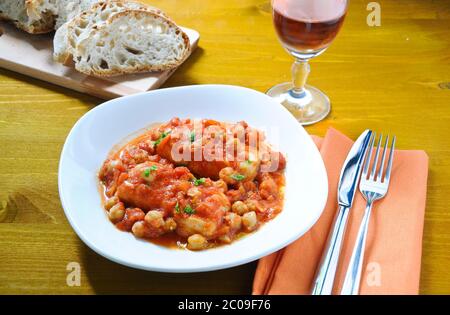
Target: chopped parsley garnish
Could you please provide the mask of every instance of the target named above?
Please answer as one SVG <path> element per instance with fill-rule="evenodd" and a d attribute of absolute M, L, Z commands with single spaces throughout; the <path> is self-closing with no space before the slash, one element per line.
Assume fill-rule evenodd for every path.
<path fill-rule="evenodd" d="M 231 178 L 237 181 L 241 181 L 246 178 L 244 177 L 246 176 L 239 174 L 234 174 L 230 176 L 232 177 Z"/>
<path fill-rule="evenodd" d="M 188 205 L 184 208 L 184 212 L 187 214 L 194 214 L 195 212 L 195 210 L 189 205 Z"/>
<path fill-rule="evenodd" d="M 190 134 L 190 141 L 191 143 L 195 141 L 195 133 L 193 130 Z"/>
<path fill-rule="evenodd" d="M 150 167 L 150 171 L 154 171 L 157 170 L 157 166 L 155 165 L 153 165 Z"/>
<path fill-rule="evenodd" d="M 151 167 L 145 169 L 143 173 L 143 174 L 145 177 L 149 177 L 150 173 L 156 170 L 157 170 L 157 166 L 156 165 L 152 165 Z"/>
<path fill-rule="evenodd" d="M 180 212 L 179 205 L 178 200 L 175 206 L 175 210 L 177 214 L 178 213 Z"/>
<path fill-rule="evenodd" d="M 194 181 L 193 181 L 195 186 L 198 186 L 205 183 L 205 178 L 202 178 L 198 179 L 194 179 Z"/>
<path fill-rule="evenodd" d="M 160 136 L 154 143 L 155 147 L 156 146 L 166 137 L 171 133 L 171 130 L 167 130 L 169 131 L 164 131 Z"/>
<path fill-rule="evenodd" d="M 247 164 L 251 164 L 253 162 L 250 160 L 246 160 L 246 161 Z"/>

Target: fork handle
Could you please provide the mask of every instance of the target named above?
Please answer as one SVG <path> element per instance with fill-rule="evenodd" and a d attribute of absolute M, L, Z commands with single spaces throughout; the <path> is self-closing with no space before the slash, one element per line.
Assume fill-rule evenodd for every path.
<path fill-rule="evenodd" d="M 344 236 L 346 224 L 348 219 L 349 208 L 344 206 L 340 205 L 339 210 L 327 242 L 316 276 L 315 280 L 313 284 L 312 295 L 331 295 L 332 291 L 340 253 Z"/>
<path fill-rule="evenodd" d="M 371 212 L 373 203 L 372 201 L 368 201 L 366 207 L 363 219 L 358 232 L 356 241 L 345 277 L 341 292 L 342 295 L 358 295 L 361 280 L 362 268 L 363 264 L 365 247 Z"/>

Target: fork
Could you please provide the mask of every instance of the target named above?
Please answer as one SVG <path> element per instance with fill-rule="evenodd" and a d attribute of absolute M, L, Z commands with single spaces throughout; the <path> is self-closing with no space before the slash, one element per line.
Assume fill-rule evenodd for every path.
<path fill-rule="evenodd" d="M 369 168 L 371 161 L 372 153 L 376 135 L 374 134 L 370 140 L 369 147 L 360 181 L 359 188 L 367 203 L 365 211 L 357 236 L 356 242 L 345 277 L 342 289 L 340 294 L 347 295 L 357 295 L 359 292 L 364 254 L 365 246 L 372 207 L 374 202 L 384 197 L 387 193 L 389 185 L 394 153 L 396 137 L 393 137 L 392 143 L 385 173 L 384 168 L 389 140 L 389 136 L 386 137 L 381 161 L 381 165 L 377 166 L 379 157 L 380 147 L 383 137 L 384 136 L 380 135 L 371 170 L 369 175 Z"/>

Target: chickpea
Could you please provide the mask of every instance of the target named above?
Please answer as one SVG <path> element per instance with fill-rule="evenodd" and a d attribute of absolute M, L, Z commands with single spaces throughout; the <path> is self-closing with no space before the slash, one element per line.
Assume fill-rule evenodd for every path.
<path fill-rule="evenodd" d="M 240 201 L 237 201 L 233 203 L 232 208 L 232 210 L 235 214 L 236 213 L 240 215 L 244 215 L 243 214 L 248 212 L 249 210 L 247 206 L 244 202 Z"/>
<path fill-rule="evenodd" d="M 199 234 L 194 234 L 188 237 L 188 249 L 193 250 L 200 250 L 206 248 L 207 244 L 207 241 L 205 237 Z"/>
<path fill-rule="evenodd" d="M 176 221 L 172 218 L 168 218 L 165 222 L 164 226 L 164 230 L 168 232 L 170 231 L 174 231 L 175 230 L 177 226 Z"/>
<path fill-rule="evenodd" d="M 216 181 L 212 184 L 216 187 L 220 189 L 224 192 L 226 192 L 228 189 L 228 187 L 225 181 L 221 179 Z"/>
<path fill-rule="evenodd" d="M 121 202 L 118 203 L 111 207 L 108 214 L 111 221 L 115 223 L 123 219 L 123 218 L 125 214 L 125 208 L 123 203 Z"/>
<path fill-rule="evenodd" d="M 139 238 L 143 238 L 145 233 L 145 225 L 144 221 L 138 221 L 134 223 L 132 227 L 132 232 L 135 236 Z"/>
<path fill-rule="evenodd" d="M 104 205 L 104 207 L 106 210 L 110 210 L 113 206 L 119 202 L 119 198 L 116 196 L 114 196 L 112 197 L 107 200 L 106 201 Z"/>
<path fill-rule="evenodd" d="M 242 223 L 247 231 L 253 231 L 257 226 L 257 217 L 255 212 L 253 211 L 246 213 L 242 216 Z"/>
<path fill-rule="evenodd" d="M 263 210 L 261 206 L 257 200 L 249 199 L 250 200 L 246 200 L 245 203 L 247 206 L 249 211 L 253 211 L 262 212 Z"/>
<path fill-rule="evenodd" d="M 242 223 L 242 219 L 240 215 L 238 215 L 235 213 L 229 213 L 225 218 L 225 219 L 232 230 L 240 230 L 241 228 Z"/>
<path fill-rule="evenodd" d="M 199 189 L 195 187 L 190 188 L 187 192 L 187 195 L 192 198 L 197 198 L 201 196 L 201 193 Z"/>
<path fill-rule="evenodd" d="M 193 234 L 201 234 L 207 237 L 213 237 L 218 228 L 217 223 L 211 220 L 204 218 L 196 216 L 189 216 L 186 218 L 177 218 L 177 234 L 182 235 L 180 236 L 188 237 Z"/>
<path fill-rule="evenodd" d="M 222 235 L 224 236 L 221 236 L 217 239 L 221 242 L 227 244 L 231 243 L 232 240 L 231 240 L 230 236 L 226 235 Z"/>
<path fill-rule="evenodd" d="M 110 183 L 110 185 L 106 187 L 105 194 L 108 197 L 112 197 L 115 193 L 117 189 L 117 182 L 114 181 Z"/>
<path fill-rule="evenodd" d="M 246 180 L 252 180 L 256 177 L 260 165 L 260 161 L 257 155 L 250 152 L 249 155 L 248 159 L 245 161 L 240 162 L 238 165 L 238 169 L 239 173 L 245 176 Z"/>
<path fill-rule="evenodd" d="M 222 169 L 221 169 L 219 173 L 219 176 L 221 180 L 228 184 L 235 184 L 237 181 L 231 177 L 233 176 L 231 175 L 235 174 L 235 170 L 231 167 L 226 167 Z"/>
<path fill-rule="evenodd" d="M 165 224 L 164 220 L 163 219 L 163 213 L 159 211 L 155 210 L 150 210 L 145 216 L 145 222 L 149 225 L 155 228 L 163 227 Z"/>

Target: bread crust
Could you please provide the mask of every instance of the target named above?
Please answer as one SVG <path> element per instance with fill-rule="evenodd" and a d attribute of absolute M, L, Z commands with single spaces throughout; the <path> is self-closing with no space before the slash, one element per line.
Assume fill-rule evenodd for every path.
<path fill-rule="evenodd" d="M 160 15 L 144 10 L 132 10 L 128 9 L 115 14 L 110 18 L 109 23 L 94 31 L 100 31 L 106 27 L 110 24 L 114 22 L 114 20 L 127 15 L 137 16 L 141 14 L 146 14 L 153 17 L 158 18 L 163 18 L 165 23 L 169 24 L 171 27 L 175 27 L 181 34 L 185 48 L 183 55 L 180 59 L 175 62 L 170 62 L 166 64 L 162 65 L 139 65 L 132 67 L 121 69 L 106 69 L 102 70 L 92 69 L 92 68 L 88 70 L 76 68 L 78 71 L 87 75 L 95 76 L 100 77 L 108 77 L 129 74 L 158 71 L 165 71 L 173 69 L 177 67 L 183 63 L 187 58 L 190 54 L 191 47 L 189 38 L 186 33 L 184 33 L 180 27 L 175 24 L 172 20 L 164 18 Z"/>
<path fill-rule="evenodd" d="M 54 60 L 63 64 L 67 66 L 74 64 L 72 51 L 73 47 L 71 47 L 70 43 L 75 41 L 73 34 L 75 27 L 80 24 L 82 19 L 87 15 L 93 14 L 99 9 L 106 6 L 108 4 L 126 5 L 127 4 L 134 4 L 138 7 L 140 5 L 142 10 L 150 11 L 162 16 L 168 19 L 170 19 L 164 12 L 157 8 L 155 8 L 137 1 L 117 0 L 104 0 L 93 4 L 90 9 L 86 11 L 80 12 L 80 14 L 69 21 L 67 26 L 66 51 L 57 55 L 54 55 Z M 124 11 L 126 8 L 124 6 Z M 117 12 L 113 14 L 117 14 Z"/>
<path fill-rule="evenodd" d="M 177 67 L 185 61 L 189 55 L 191 50 L 189 38 L 164 12 L 158 9 L 136 1 L 118 0 L 102 0 L 92 5 L 89 10 L 83 11 L 68 22 L 67 38 L 62 38 L 58 43 L 67 43 L 67 45 L 60 45 L 61 51 L 54 55 L 55 62 L 56 61 L 68 66 L 74 66 L 80 72 L 89 75 L 100 77 L 118 76 L 118 75 L 157 71 L 165 71 L 173 69 Z M 87 15 L 97 13 L 98 9 L 111 3 L 123 6 L 123 10 L 119 9 L 117 12 L 113 12 L 106 20 L 101 22 L 100 26 L 96 24 L 89 26 L 88 34 L 96 34 L 99 32 L 107 32 L 110 25 L 117 19 L 128 16 L 134 18 L 145 15 L 159 20 L 159 22 L 165 24 L 171 30 L 168 32 L 174 36 L 166 43 L 172 44 L 176 41 L 177 45 L 176 51 L 172 52 L 168 51 L 168 55 L 163 55 L 157 58 L 147 57 L 140 59 L 135 65 L 121 64 L 114 62 L 112 68 L 102 69 L 94 63 L 85 62 L 83 67 L 77 67 L 77 60 L 74 59 L 73 53 L 77 54 L 69 43 L 79 39 L 72 32 L 78 27 L 76 23 L 84 22 L 83 19 Z M 39 0 L 23 0 L 19 5 L 19 10 L 26 10 L 26 17 L 19 21 L 14 19 L 15 11 L 11 11 L 9 16 L 4 13 L 0 13 L 0 19 L 11 21 L 17 27 L 31 34 L 41 34 L 53 31 L 57 17 L 58 3 L 53 1 Z M 139 41 L 143 39 L 137 33 Z M 131 4 L 128 8 L 126 4 Z M 150 64 L 151 62 L 159 64 Z M 131 61 L 135 60 L 131 57 Z"/>
<path fill-rule="evenodd" d="M 40 12 L 39 9 L 42 5 L 43 1 L 41 0 L 26 0 L 25 5 L 26 11 L 29 18 L 34 19 L 34 22 L 30 24 L 30 28 L 27 28 L 29 33 L 33 34 L 37 34 L 48 33 L 54 30 L 54 28 L 56 17 L 56 12 L 48 11 Z"/>
<path fill-rule="evenodd" d="M 46 12 L 38 16 L 39 18 L 28 24 L 17 20 L 9 16 L 5 13 L 0 13 L 0 20 L 8 21 L 15 25 L 18 28 L 28 33 L 33 34 L 41 34 L 48 33 L 52 31 L 55 23 L 55 18 L 52 12 Z M 27 12 L 28 19 L 30 19 L 30 13 L 35 14 L 37 2 L 34 0 L 24 0 L 24 6 Z"/>
<path fill-rule="evenodd" d="M 13 24 L 19 29 L 24 31 L 30 34 L 44 34 L 49 33 L 53 31 L 53 24 L 41 24 L 36 25 L 34 24 L 28 25 L 19 21 L 10 18 L 5 15 L 0 14 L 0 20 L 8 21 L 9 22 Z"/>

